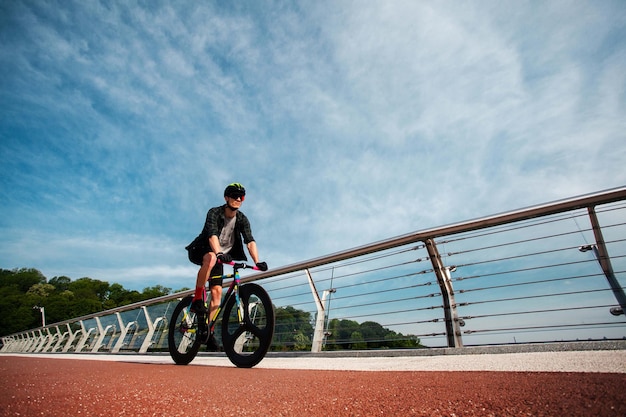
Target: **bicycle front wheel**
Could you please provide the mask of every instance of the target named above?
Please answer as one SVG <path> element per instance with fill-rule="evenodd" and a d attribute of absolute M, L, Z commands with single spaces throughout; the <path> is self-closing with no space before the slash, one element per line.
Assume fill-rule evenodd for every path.
<path fill-rule="evenodd" d="M 230 297 L 224 309 L 222 320 L 222 340 L 225 352 L 232 363 L 241 368 L 250 368 L 256 365 L 263 359 L 271 344 L 273 335 L 275 322 L 274 311 L 270 298 L 264 289 L 257 284 L 251 283 L 239 287 L 240 309 L 236 305 L 235 296 Z"/>
<path fill-rule="evenodd" d="M 168 335 L 168 347 L 170 355 L 176 364 L 181 365 L 187 365 L 194 359 L 198 352 L 201 345 L 201 340 L 198 319 L 195 313 L 191 312 L 189 308 L 193 298 L 191 295 L 182 299 L 175 308 L 169 324 Z"/>

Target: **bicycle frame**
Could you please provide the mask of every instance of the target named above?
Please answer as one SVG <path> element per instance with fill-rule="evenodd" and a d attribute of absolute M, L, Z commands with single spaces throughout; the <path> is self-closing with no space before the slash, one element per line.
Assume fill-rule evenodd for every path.
<path fill-rule="evenodd" d="M 221 275 L 221 278 L 226 279 L 233 278 L 233 279 L 226 293 L 222 298 L 221 302 L 210 321 L 207 314 L 206 321 L 207 319 L 207 328 L 210 330 L 209 333 L 213 333 L 215 329 L 215 325 L 223 308 L 234 293 L 238 314 L 238 319 L 241 324 L 243 321 L 243 314 L 239 294 L 239 290 L 241 278 L 239 273 L 239 269 L 248 267 L 243 263 L 236 263 L 232 262 L 229 264 L 233 266 L 233 274 L 225 274 Z M 207 292 L 205 286 L 204 297 L 205 303 L 209 304 L 207 298 Z"/>

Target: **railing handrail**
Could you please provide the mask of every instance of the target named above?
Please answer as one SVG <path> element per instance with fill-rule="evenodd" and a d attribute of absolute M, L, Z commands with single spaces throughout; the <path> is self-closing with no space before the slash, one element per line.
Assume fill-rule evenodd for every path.
<path fill-rule="evenodd" d="M 626 186 L 538 205 L 503 213 L 418 231 L 328 255 L 302 262 L 282 267 L 248 277 L 246 281 L 258 280 L 286 274 L 316 267 L 405 245 L 439 237 L 464 232 L 468 232 L 490 227 L 526 220 L 540 216 L 550 215 L 614 202 L 626 199 Z"/>
<path fill-rule="evenodd" d="M 250 282 L 287 274 L 317 267 L 389 249 L 400 246 L 454 234 L 468 232 L 549 215 L 626 200 L 626 186 L 615 188 L 584 195 L 546 203 L 475 219 L 418 231 L 373 243 L 338 252 L 270 270 L 242 278 L 242 282 Z M 131 310 L 176 299 L 193 293 L 193 289 L 134 303 L 56 323 L 49 324 L 44 328 L 49 328 Z M 2 337 L 8 337 L 26 333 L 22 331 Z M 27 331 L 36 331 L 45 327 L 39 327 Z"/>

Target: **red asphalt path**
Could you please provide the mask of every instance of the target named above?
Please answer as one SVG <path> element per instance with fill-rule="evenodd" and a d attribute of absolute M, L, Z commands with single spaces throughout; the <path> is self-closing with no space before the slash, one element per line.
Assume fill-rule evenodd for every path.
<path fill-rule="evenodd" d="M 587 416 L 626 416 L 626 373 L 454 371 L 348 371 L 265 369 L 261 368 L 239 369 L 232 366 L 215 366 L 136 363 L 0 355 L 0 416 L 311 416 Z"/>

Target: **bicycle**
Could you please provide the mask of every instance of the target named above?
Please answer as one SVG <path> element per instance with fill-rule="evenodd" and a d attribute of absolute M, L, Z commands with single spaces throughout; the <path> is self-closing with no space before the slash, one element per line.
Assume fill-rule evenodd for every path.
<path fill-rule="evenodd" d="M 221 338 L 225 353 L 233 364 L 241 368 L 250 368 L 256 365 L 263 359 L 271 344 L 274 330 L 275 318 L 273 306 L 269 296 L 262 287 L 254 283 L 241 284 L 239 269 L 249 269 L 258 270 L 257 266 L 252 266 L 242 263 L 231 262 L 225 264 L 233 266 L 233 273 L 221 275 L 225 279 L 233 279 L 218 308 L 211 319 L 206 315 L 198 315 L 191 310 L 192 295 L 184 297 L 175 307 L 169 324 L 168 339 L 168 350 L 175 363 L 179 365 L 187 365 L 195 358 L 202 344 L 208 343 L 210 337 L 214 332 L 219 316 L 222 311 Z M 203 295 L 203 302 L 207 305 L 206 289 Z"/>

